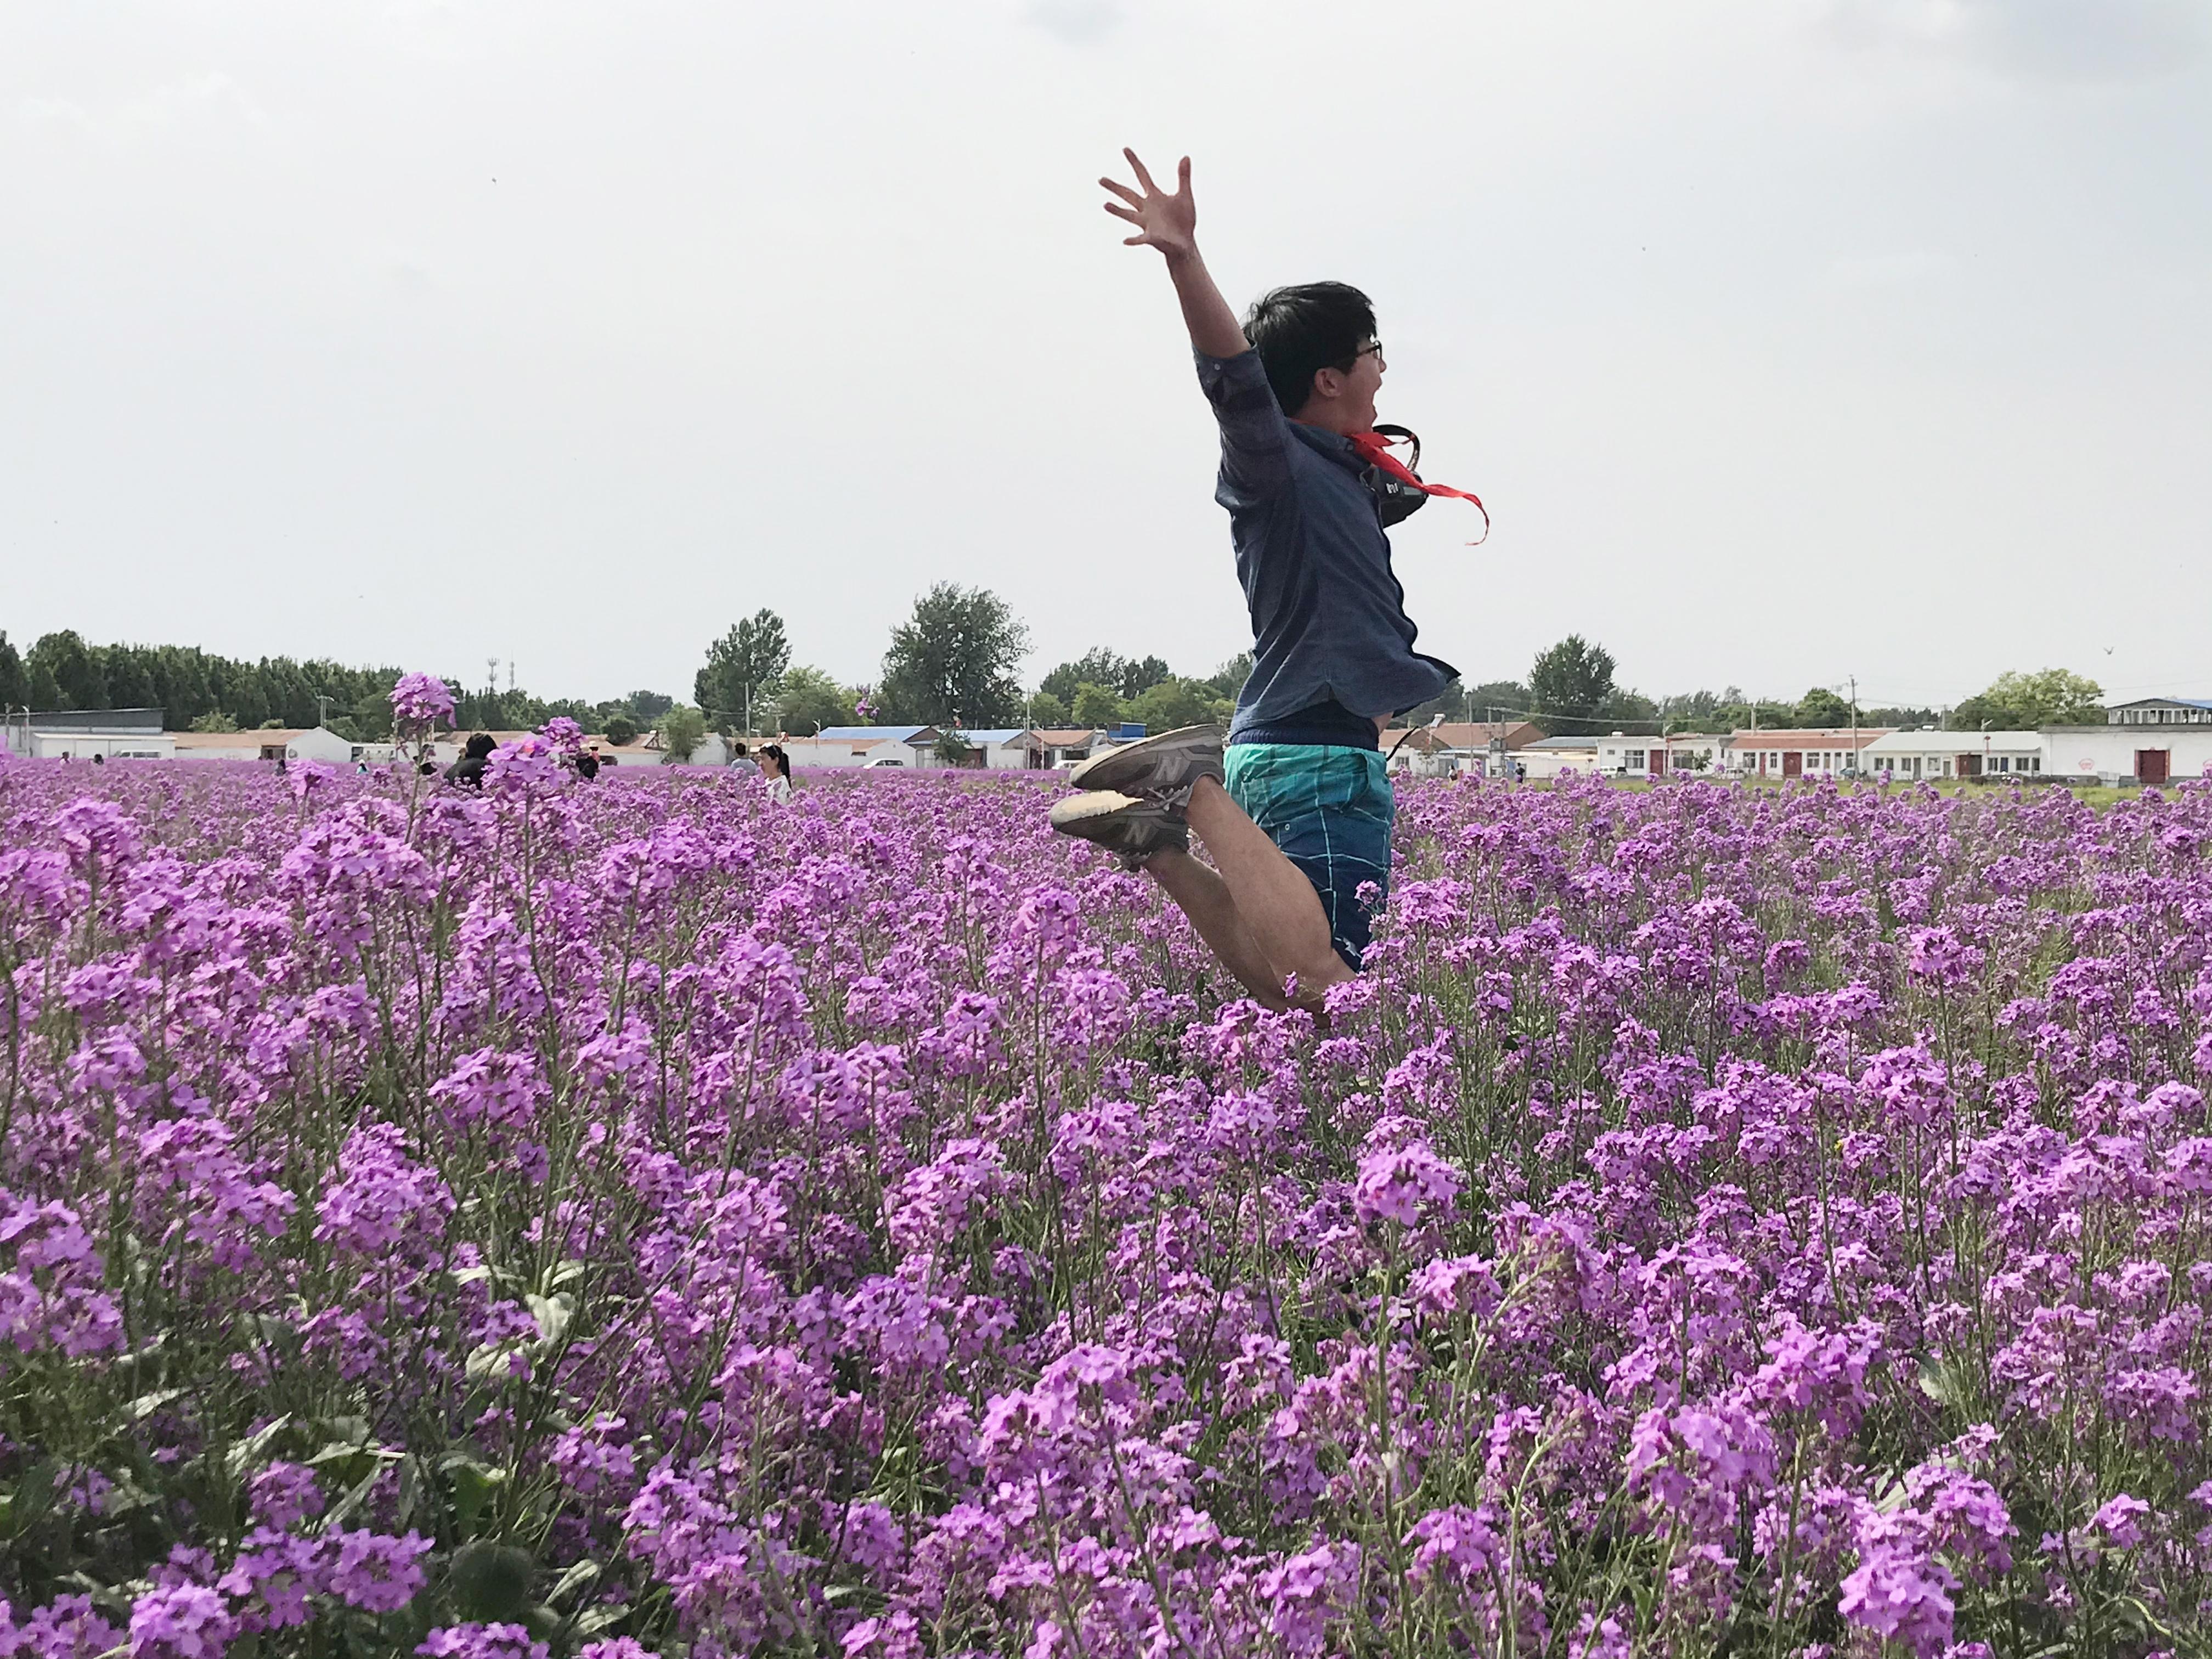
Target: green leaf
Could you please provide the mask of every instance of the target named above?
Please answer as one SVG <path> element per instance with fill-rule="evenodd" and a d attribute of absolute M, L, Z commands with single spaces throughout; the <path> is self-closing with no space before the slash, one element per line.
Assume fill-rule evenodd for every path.
<path fill-rule="evenodd" d="M 489 1497 L 498 1488 L 506 1484 L 509 1477 L 507 1470 L 489 1468 L 464 1453 L 450 1453 L 440 1462 L 439 1469 L 452 1480 L 454 1508 L 461 1534 L 473 1538 L 480 1516 Z"/>
<path fill-rule="evenodd" d="M 534 1563 L 528 1553 L 514 1546 L 479 1539 L 461 1547 L 453 1556 L 450 1574 L 456 1607 L 465 1620 L 481 1622 L 514 1622 L 528 1606 L 528 1591 Z"/>
<path fill-rule="evenodd" d="M 523 1352 L 526 1345 L 518 1339 L 480 1344 L 471 1352 L 465 1364 L 465 1375 L 469 1382 L 497 1385 L 514 1379 L 512 1361 Z"/>
<path fill-rule="evenodd" d="M 595 1581 L 603 1571 L 599 1564 L 587 1559 L 576 1562 L 564 1572 L 545 1597 L 548 1605 L 557 1602 L 570 1591 Z"/>
<path fill-rule="evenodd" d="M 249 1468 L 258 1462 L 276 1437 L 293 1421 L 289 1413 L 282 1414 L 246 1439 L 230 1447 L 226 1456 L 226 1471 L 234 1480 Z"/>
<path fill-rule="evenodd" d="M 174 1400 L 183 1397 L 190 1392 L 187 1389 L 179 1387 L 156 1390 L 139 1396 L 130 1401 L 124 1410 L 132 1421 L 141 1421 Z"/>
<path fill-rule="evenodd" d="M 538 1324 L 543 1342 L 549 1344 L 559 1341 L 573 1317 L 575 1306 L 574 1296 L 562 1291 L 549 1297 L 534 1294 L 526 1295 L 525 1301 Z"/>
<path fill-rule="evenodd" d="M 9 1502 L 9 1517 L 11 1532 L 19 1532 L 30 1527 L 52 1506 L 60 1465 L 49 1457 L 31 1465 L 23 1472 Z"/>
<path fill-rule="evenodd" d="M 544 1288 L 549 1291 L 557 1290 L 562 1286 L 581 1278 L 588 1272 L 588 1263 L 580 1259 L 566 1259 L 556 1264 L 545 1282 Z"/>

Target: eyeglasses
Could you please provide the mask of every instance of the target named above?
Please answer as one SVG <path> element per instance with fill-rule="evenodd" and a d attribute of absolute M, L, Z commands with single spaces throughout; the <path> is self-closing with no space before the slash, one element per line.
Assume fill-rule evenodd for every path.
<path fill-rule="evenodd" d="M 1348 373 L 1359 358 L 1371 355 L 1375 356 L 1379 367 L 1387 367 L 1384 359 L 1382 343 L 1378 339 L 1357 349 L 1351 359 L 1344 366 L 1344 371 Z"/>

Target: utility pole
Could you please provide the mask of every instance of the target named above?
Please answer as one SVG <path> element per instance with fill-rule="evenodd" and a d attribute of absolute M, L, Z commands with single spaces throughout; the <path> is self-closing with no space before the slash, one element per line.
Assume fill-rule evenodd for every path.
<path fill-rule="evenodd" d="M 1856 735 L 1858 723 L 1856 688 L 1856 677 L 1848 677 L 1850 697 L 1851 740 L 1850 765 L 1855 775 L 1858 769 L 1858 747 Z"/>
<path fill-rule="evenodd" d="M 331 699 L 327 695 L 317 694 L 315 699 L 318 705 L 318 727 L 327 727 L 327 707 Z"/>

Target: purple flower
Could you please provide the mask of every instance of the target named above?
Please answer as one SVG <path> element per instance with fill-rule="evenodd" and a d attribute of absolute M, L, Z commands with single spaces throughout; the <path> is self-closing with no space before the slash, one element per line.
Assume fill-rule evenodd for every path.
<path fill-rule="evenodd" d="M 1403 1146 L 1370 1152 L 1361 1160 L 1353 1188 L 1353 1203 L 1362 1221 L 1386 1220 L 1413 1225 L 1424 1202 L 1440 1212 L 1448 1212 L 1464 1181 L 1459 1171 L 1437 1156 L 1425 1140 L 1415 1139 Z"/>
<path fill-rule="evenodd" d="M 149 1590 L 134 1603 L 129 1626 L 130 1651 L 135 1659 L 221 1659 L 239 1632 L 239 1625 L 221 1593 L 203 1585 L 186 1583 Z"/>

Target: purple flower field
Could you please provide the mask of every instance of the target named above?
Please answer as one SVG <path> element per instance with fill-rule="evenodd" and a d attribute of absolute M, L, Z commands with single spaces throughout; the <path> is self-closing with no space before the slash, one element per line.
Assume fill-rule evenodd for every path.
<path fill-rule="evenodd" d="M 1682 782 L 1645 793 L 1413 784 L 1401 794 L 1397 886 L 1364 978 L 1335 991 L 1327 1026 L 1245 1003 L 1150 883 L 1046 830 L 1046 791 L 1024 776 L 815 777 L 787 809 L 726 775 L 670 769 L 586 784 L 531 750 L 501 755 L 481 799 L 415 778 L 159 763 L 0 769 L 0 1656 L 916 1656 L 1233 1659 L 1249 1655 L 2203 1655 L 2211 1595 L 2212 789 L 2091 810 L 2057 789 L 1968 798 Z"/>

